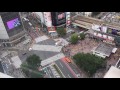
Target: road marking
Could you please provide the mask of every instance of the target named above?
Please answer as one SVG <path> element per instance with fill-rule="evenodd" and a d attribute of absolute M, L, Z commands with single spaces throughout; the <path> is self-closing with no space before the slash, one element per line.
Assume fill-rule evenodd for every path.
<path fill-rule="evenodd" d="M 61 67 L 63 67 L 63 66 L 60 62 Z"/>
<path fill-rule="evenodd" d="M 47 74 L 51 79 L 51 76 L 48 69 L 46 67 Z"/>
<path fill-rule="evenodd" d="M 68 73 L 68 77 L 71 78 L 69 74 Z"/>
<path fill-rule="evenodd" d="M 56 63 L 56 65 L 60 71 L 64 78 L 66 78 L 62 71 L 60 69 L 58 65 Z"/>
<path fill-rule="evenodd" d="M 61 59 L 61 60 L 67 67 L 75 78 L 77 78 L 76 74 L 75 73 L 72 69 L 68 64 L 68 63 L 65 62 L 64 59 Z"/>

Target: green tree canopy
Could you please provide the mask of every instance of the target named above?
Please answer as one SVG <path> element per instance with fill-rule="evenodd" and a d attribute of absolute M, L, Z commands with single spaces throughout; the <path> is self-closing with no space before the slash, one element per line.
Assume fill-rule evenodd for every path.
<path fill-rule="evenodd" d="M 28 65 L 33 67 L 34 68 L 38 68 L 40 66 L 41 60 L 39 57 L 40 56 L 38 56 L 34 54 L 34 55 L 29 56 L 26 60 L 26 61 Z"/>
<path fill-rule="evenodd" d="M 102 58 L 99 57 L 92 54 L 86 53 L 88 54 L 81 53 L 79 53 L 75 55 L 74 54 L 73 58 L 75 61 L 75 62 L 78 66 L 79 67 L 84 70 L 84 71 L 88 73 L 88 75 L 92 76 L 98 69 L 105 67 L 106 63 L 106 61 Z"/>
<path fill-rule="evenodd" d="M 56 32 L 57 30 L 58 35 L 62 37 L 66 35 L 66 31 L 64 27 L 57 27 Z"/>
<path fill-rule="evenodd" d="M 70 41 L 72 44 L 76 44 L 77 43 L 79 39 L 77 34 L 75 33 L 73 34 L 72 35 L 70 39 Z"/>
<path fill-rule="evenodd" d="M 84 33 L 80 33 L 80 39 L 83 40 L 85 39 L 85 34 Z"/>
<path fill-rule="evenodd" d="M 34 54 L 34 55 L 29 56 L 26 60 L 26 61 L 21 64 L 21 68 L 25 75 L 29 78 L 42 78 L 44 73 L 43 72 L 38 70 L 39 67 L 41 63 L 41 59 L 38 57 L 40 56 L 38 56 Z"/>
<path fill-rule="evenodd" d="M 120 37 L 118 36 L 116 36 L 115 39 L 116 46 L 120 46 Z"/>

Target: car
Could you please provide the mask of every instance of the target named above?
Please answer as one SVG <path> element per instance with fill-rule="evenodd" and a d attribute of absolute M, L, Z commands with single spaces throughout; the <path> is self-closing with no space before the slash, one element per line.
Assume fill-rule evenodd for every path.
<path fill-rule="evenodd" d="M 24 21 L 30 21 L 26 18 L 23 18 Z"/>
<path fill-rule="evenodd" d="M 68 61 L 66 62 L 71 63 L 71 59 L 67 57 L 65 57 L 65 61 Z"/>
<path fill-rule="evenodd" d="M 33 50 L 31 49 L 33 48 L 29 48 L 29 51 Z"/>
<path fill-rule="evenodd" d="M 31 26 L 33 25 L 29 22 L 28 24 Z"/>

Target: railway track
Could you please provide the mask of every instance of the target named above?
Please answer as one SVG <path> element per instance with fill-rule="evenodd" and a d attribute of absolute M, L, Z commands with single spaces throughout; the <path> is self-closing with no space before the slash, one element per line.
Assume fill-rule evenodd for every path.
<path fill-rule="evenodd" d="M 102 20 L 89 17 L 81 16 L 77 16 L 73 18 L 73 23 L 82 24 L 80 25 L 87 26 L 86 28 L 89 28 L 87 27 L 92 25 L 92 24 L 105 25 L 109 27 L 110 28 L 111 28 L 115 29 L 120 30 L 120 25 L 118 24 L 114 24 L 106 22 Z"/>

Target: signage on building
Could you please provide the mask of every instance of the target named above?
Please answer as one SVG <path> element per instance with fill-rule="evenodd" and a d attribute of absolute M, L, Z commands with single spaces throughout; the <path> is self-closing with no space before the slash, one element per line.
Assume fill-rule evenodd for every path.
<path fill-rule="evenodd" d="M 49 27 L 47 28 L 49 33 L 52 32 L 56 32 L 56 30 L 54 26 L 53 27 Z"/>
<path fill-rule="evenodd" d="M 10 30 L 20 25 L 21 25 L 20 21 L 17 17 L 16 19 L 11 20 L 7 22 L 7 25 L 9 29 Z"/>
<path fill-rule="evenodd" d="M 107 32 L 110 34 L 111 34 L 115 35 L 120 36 L 120 30 L 113 29 L 109 28 Z"/>
<path fill-rule="evenodd" d="M 66 13 L 64 12 L 51 12 L 52 25 L 54 26 L 58 26 L 66 23 Z"/>
<path fill-rule="evenodd" d="M 99 31 L 105 33 L 107 32 L 107 27 L 106 26 L 102 26 L 94 24 L 92 26 L 93 31 L 94 30 Z"/>
<path fill-rule="evenodd" d="M 69 27 L 71 22 L 70 19 L 70 12 L 66 12 L 66 27 Z"/>
<path fill-rule="evenodd" d="M 51 16 L 51 12 L 44 12 L 45 23 L 47 27 L 52 27 L 52 23 Z"/>
<path fill-rule="evenodd" d="M 20 32 L 24 30 L 23 26 L 21 22 L 21 18 L 20 17 L 19 12 L 7 12 L 9 13 L 5 13 L 5 14 L 1 16 L 3 23 L 9 36 L 9 37 L 19 33 Z"/>
<path fill-rule="evenodd" d="M 114 41 L 114 37 L 103 34 L 95 32 L 94 33 L 93 35 L 97 37 L 102 38 L 106 40 Z"/>

